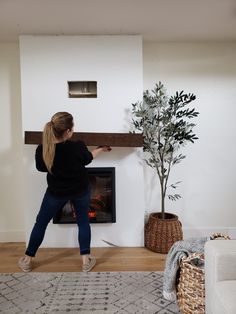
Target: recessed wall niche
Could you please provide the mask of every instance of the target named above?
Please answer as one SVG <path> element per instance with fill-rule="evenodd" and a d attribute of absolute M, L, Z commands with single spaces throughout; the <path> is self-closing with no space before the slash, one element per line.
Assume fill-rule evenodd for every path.
<path fill-rule="evenodd" d="M 68 81 L 68 94 L 69 98 L 97 98 L 97 81 Z"/>

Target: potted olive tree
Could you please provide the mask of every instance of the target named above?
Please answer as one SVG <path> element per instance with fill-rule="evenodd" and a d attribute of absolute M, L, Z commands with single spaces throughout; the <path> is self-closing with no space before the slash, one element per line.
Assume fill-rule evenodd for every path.
<path fill-rule="evenodd" d="M 190 93 L 188 94 L 183 91 L 177 92 L 172 96 L 168 96 L 165 87 L 160 81 L 155 86 L 153 90 L 146 90 L 143 94 L 143 100 L 132 104 L 132 120 L 134 129 L 143 132 L 143 148 L 146 156 L 145 161 L 150 167 L 154 168 L 158 175 L 160 186 L 160 212 L 150 214 L 148 222 L 145 227 L 145 245 L 156 252 L 166 253 L 176 240 L 181 240 L 183 236 L 181 224 L 176 215 L 166 212 L 165 205 L 166 196 L 171 200 L 178 200 L 181 196 L 176 193 L 168 193 L 168 188 L 175 190 L 180 182 L 173 183 L 168 185 L 168 182 L 172 167 L 181 162 L 186 156 L 178 151 L 188 143 L 193 143 L 197 138 L 193 131 L 195 124 L 191 121 L 200 114 L 194 109 L 189 107 L 190 103 L 196 99 L 195 95 Z"/>

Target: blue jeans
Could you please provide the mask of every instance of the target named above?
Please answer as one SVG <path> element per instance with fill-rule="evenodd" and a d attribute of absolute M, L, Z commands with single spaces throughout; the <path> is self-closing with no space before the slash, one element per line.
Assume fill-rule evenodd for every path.
<path fill-rule="evenodd" d="M 50 221 L 66 203 L 70 199 L 74 205 L 76 214 L 76 219 L 78 227 L 78 240 L 80 248 L 80 255 L 90 254 L 91 231 L 90 226 L 88 214 L 89 207 L 90 201 L 90 188 L 80 196 L 72 197 L 58 197 L 51 194 L 50 192 L 46 191 L 41 206 L 40 210 L 36 218 L 36 222 L 31 233 L 29 243 L 27 248 L 25 254 L 29 256 L 34 257 L 36 253 L 44 238 L 45 233 L 47 226 Z"/>

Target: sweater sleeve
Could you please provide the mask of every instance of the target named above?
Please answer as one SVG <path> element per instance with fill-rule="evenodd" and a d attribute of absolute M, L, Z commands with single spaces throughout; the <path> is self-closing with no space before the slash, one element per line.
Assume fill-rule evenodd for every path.
<path fill-rule="evenodd" d="M 36 169 L 41 172 L 48 172 L 48 170 L 43 160 L 42 151 L 42 145 L 40 145 L 36 148 L 35 157 Z"/>
<path fill-rule="evenodd" d="M 90 164 L 93 159 L 93 155 L 92 154 L 88 149 L 84 142 L 80 141 L 79 144 L 80 149 L 79 150 L 79 156 L 80 160 L 83 165 L 87 165 Z"/>

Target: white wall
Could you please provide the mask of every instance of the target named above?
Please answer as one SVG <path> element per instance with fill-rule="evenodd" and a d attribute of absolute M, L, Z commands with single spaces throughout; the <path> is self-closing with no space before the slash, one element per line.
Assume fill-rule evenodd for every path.
<path fill-rule="evenodd" d="M 21 133 L 21 114 L 20 91 L 20 73 L 19 50 L 19 45 L 15 43 L 14 44 L 0 43 L 0 93 L 1 97 L 0 104 L 0 123 L 1 127 L 0 144 L 0 179 L 1 177 L 0 190 L 0 242 L 20 241 L 24 241 L 24 220 L 22 186 L 22 149 L 23 143 Z"/>
<path fill-rule="evenodd" d="M 170 182 L 183 181 L 178 191 L 182 195 L 182 199 L 176 202 L 167 201 L 167 211 L 176 213 L 182 221 L 186 236 L 207 235 L 215 231 L 223 231 L 236 237 L 236 212 L 235 197 L 236 175 L 235 161 L 236 151 L 236 125 L 235 121 L 236 111 L 236 43 L 214 44 L 153 44 L 144 44 L 144 89 L 152 88 L 156 82 L 162 81 L 170 94 L 182 90 L 196 94 L 197 98 L 192 105 L 201 113 L 196 121 L 197 125 L 195 131 L 200 140 L 185 147 L 184 152 L 188 158 L 174 168 Z M 146 202 L 148 211 L 157 211 L 159 207 L 158 183 L 153 169 L 145 167 Z"/>
<path fill-rule="evenodd" d="M 143 43 L 143 70 L 144 88 L 152 88 L 155 83 L 160 80 L 166 85 L 169 93 L 183 89 L 187 92 L 194 92 L 198 99 L 193 103 L 200 113 L 195 130 L 200 139 L 195 144 L 186 146 L 186 159 L 174 169 L 171 178 L 171 182 L 183 180 L 178 192 L 182 194 L 182 199 L 176 202 L 167 202 L 168 211 L 177 213 L 183 223 L 185 235 L 203 235 L 215 231 L 229 231 L 235 238 L 236 216 L 234 190 L 236 178 L 236 172 L 234 164 L 235 154 L 235 135 L 236 63 L 236 43 L 172 44 Z M 1 112 L 0 116 L 2 129 L 0 145 L 1 173 L 2 179 L 0 193 L 1 197 L 0 226 L 1 234 L 0 241 L 22 241 L 24 223 L 22 218 L 24 214 L 23 207 L 22 185 L 23 179 L 21 168 L 22 158 L 22 140 L 21 133 L 19 53 L 18 44 L 6 44 L 0 43 L 0 70 Z M 27 178 L 39 186 L 39 192 L 32 194 L 33 183 L 29 187 L 32 213 L 25 217 L 30 220 L 34 218 L 44 190 L 45 179 L 43 175 L 35 171 L 33 158 L 35 146 L 24 145 L 24 163 L 28 165 L 28 171 Z M 145 167 L 145 209 L 150 212 L 159 210 L 159 189 L 156 175 L 152 169 Z M 127 152 L 119 149 L 122 161 L 132 156 Z M 36 127 L 40 130 L 43 121 L 41 117 Z M 80 127 L 80 115 L 78 115 L 78 130 L 83 131 Z M 103 163 L 103 158 L 96 163 Z M 115 241 L 115 234 L 112 239 L 105 239 Z M 109 159 L 106 164 L 110 165 Z M 46 106 L 42 101 L 41 105 Z"/>
<path fill-rule="evenodd" d="M 22 95 L 22 108 L 23 130 L 41 130 L 46 121 L 57 111 L 66 110 L 74 114 L 76 131 L 89 132 L 127 132 L 128 128 L 127 119 L 127 108 L 141 95 L 143 86 L 142 57 L 142 40 L 140 36 L 26 36 L 20 36 Z M 98 98 L 68 98 L 67 81 L 87 81 L 97 81 Z"/>
<path fill-rule="evenodd" d="M 79 132 L 129 132 L 130 128 L 127 117 L 127 110 L 131 108 L 131 103 L 142 97 L 143 84 L 142 53 L 142 40 L 140 36 L 87 36 L 83 37 L 75 36 L 21 36 L 20 40 L 21 72 L 22 110 L 23 131 L 29 131 L 42 130 L 45 123 L 50 120 L 52 114 L 58 111 L 67 111 L 72 113 L 75 119 L 75 130 Z M 143 169 L 140 154 L 143 148 L 115 148 L 108 154 L 101 155 L 89 166 L 112 166 L 116 168 L 116 210 L 117 222 L 113 224 L 92 224 L 92 246 L 106 246 L 102 239 L 123 246 L 143 246 L 144 202 Z M 25 188 L 26 232 L 27 240 L 32 228 L 46 185 L 45 174 L 37 173 L 34 167 L 34 155 L 35 147 L 24 147 L 25 169 L 24 184 Z M 42 246 L 65 247 L 77 245 L 77 227 L 73 225 L 56 225 L 50 224 Z M 67 81 L 85 81 L 88 80 L 97 81 L 98 87 L 98 97 L 94 99 L 90 98 L 68 98 Z"/>

